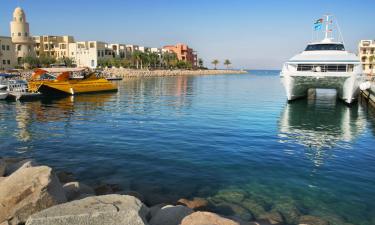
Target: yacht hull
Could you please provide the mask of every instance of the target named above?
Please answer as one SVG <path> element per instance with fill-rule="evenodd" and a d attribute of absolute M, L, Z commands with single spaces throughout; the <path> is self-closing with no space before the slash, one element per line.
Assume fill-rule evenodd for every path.
<path fill-rule="evenodd" d="M 361 81 L 359 76 L 355 73 L 330 73 L 328 76 L 327 73 L 305 72 L 301 73 L 297 72 L 281 72 L 281 79 L 286 91 L 288 101 L 292 101 L 297 99 L 306 97 L 309 89 L 315 89 L 319 88 L 324 89 L 335 89 L 337 92 L 337 97 L 342 100 L 348 104 L 352 103 L 357 99 L 359 92 L 359 85 Z"/>

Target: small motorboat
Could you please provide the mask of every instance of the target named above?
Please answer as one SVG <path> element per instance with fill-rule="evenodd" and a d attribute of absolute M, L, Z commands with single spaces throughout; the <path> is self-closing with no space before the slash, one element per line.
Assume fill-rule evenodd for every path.
<path fill-rule="evenodd" d="M 8 92 L 0 92 L 0 100 L 5 100 L 8 96 Z"/>
<path fill-rule="evenodd" d="M 39 92 L 45 94 L 49 96 L 58 95 L 73 95 L 87 93 L 100 92 L 113 91 L 117 91 L 117 87 L 106 79 L 104 78 L 98 77 L 96 73 L 87 71 L 81 71 L 82 76 L 79 76 L 79 78 L 71 76 L 73 71 L 69 71 L 63 72 L 56 76 L 51 75 L 45 70 L 37 69 L 28 83 L 30 92 Z"/>

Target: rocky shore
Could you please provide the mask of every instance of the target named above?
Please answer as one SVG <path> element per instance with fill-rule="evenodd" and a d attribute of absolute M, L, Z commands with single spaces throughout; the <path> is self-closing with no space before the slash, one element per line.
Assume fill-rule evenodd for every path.
<path fill-rule="evenodd" d="M 21 224 L 32 225 L 66 225 L 71 224 L 80 225 L 87 224 L 98 225 L 102 224 L 111 225 L 232 225 L 246 225 L 295 224 L 316 225 L 347 224 L 340 220 L 327 220 L 310 215 L 304 215 L 294 206 L 286 202 L 281 202 L 272 206 L 258 204 L 258 200 L 250 198 L 240 190 L 221 191 L 214 196 L 206 199 L 197 197 L 189 199 L 182 198 L 175 202 L 167 202 L 154 205 L 148 205 L 143 202 L 149 202 L 141 194 L 134 191 L 122 190 L 117 184 L 103 184 L 92 187 L 76 180 L 73 174 L 61 171 L 57 172 L 47 166 L 39 165 L 30 159 L 8 158 L 0 158 L 0 225 L 17 225 Z"/>
<path fill-rule="evenodd" d="M 210 75 L 233 74 L 246 74 L 247 72 L 248 71 L 240 70 L 139 70 L 120 68 L 107 68 L 103 70 L 103 74 L 107 77 L 129 78 L 144 77 L 159 77 L 172 76 L 195 75 Z"/>

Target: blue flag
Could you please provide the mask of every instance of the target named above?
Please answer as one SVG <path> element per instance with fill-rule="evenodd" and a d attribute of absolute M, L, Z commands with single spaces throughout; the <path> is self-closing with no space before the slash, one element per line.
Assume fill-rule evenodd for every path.
<path fill-rule="evenodd" d="M 323 29 L 322 28 L 322 24 L 318 24 L 314 26 L 314 29 L 315 31 Z"/>

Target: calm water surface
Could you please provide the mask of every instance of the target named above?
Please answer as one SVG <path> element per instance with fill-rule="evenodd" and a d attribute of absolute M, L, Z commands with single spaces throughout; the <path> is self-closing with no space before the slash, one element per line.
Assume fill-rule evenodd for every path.
<path fill-rule="evenodd" d="M 93 95 L 85 95 L 53 100 L 45 100 L 25 103 L 11 102 L 0 102 L 0 156 L 25 156 L 35 158 L 38 162 L 52 166 L 58 170 L 71 171 L 81 180 L 91 184 L 102 182 L 118 183 L 126 190 L 136 190 L 146 196 L 150 202 L 171 201 L 183 197 L 203 196 L 217 203 L 221 199 L 240 205 L 250 198 L 267 211 L 283 206 L 292 210 L 297 208 L 300 213 L 314 215 L 330 219 L 332 223 L 375 224 L 375 112 L 362 104 L 349 108 L 336 100 L 333 92 L 317 92 L 316 97 L 287 104 L 277 71 L 252 71 L 246 75 L 203 76 L 136 79 L 119 82 L 119 92 Z"/>

